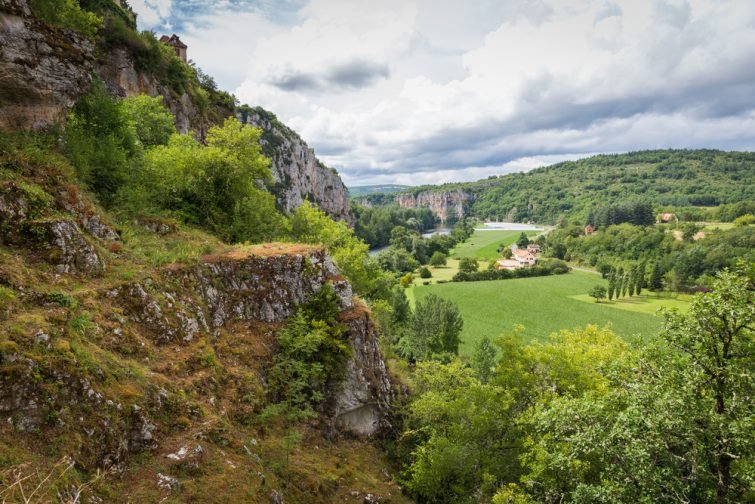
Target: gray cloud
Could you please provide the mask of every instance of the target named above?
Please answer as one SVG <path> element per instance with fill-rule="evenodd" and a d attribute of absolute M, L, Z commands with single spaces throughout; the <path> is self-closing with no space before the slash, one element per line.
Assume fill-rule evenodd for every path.
<path fill-rule="evenodd" d="M 315 91 L 322 89 L 322 80 L 317 76 L 312 74 L 295 72 L 292 71 L 281 76 L 269 80 L 270 84 L 284 91 L 294 91 L 298 92 Z"/>
<path fill-rule="evenodd" d="M 336 66 L 329 71 L 326 80 L 327 83 L 338 87 L 355 89 L 370 86 L 380 79 L 388 78 L 390 74 L 389 69 L 387 65 L 361 60 L 355 60 L 344 64 Z"/>
<path fill-rule="evenodd" d="M 281 75 L 268 80 L 268 83 L 284 91 L 305 92 L 316 92 L 353 90 L 373 86 L 377 81 L 390 77 L 390 71 L 387 65 L 359 59 L 336 65 L 317 74 L 292 70 L 287 71 Z"/>

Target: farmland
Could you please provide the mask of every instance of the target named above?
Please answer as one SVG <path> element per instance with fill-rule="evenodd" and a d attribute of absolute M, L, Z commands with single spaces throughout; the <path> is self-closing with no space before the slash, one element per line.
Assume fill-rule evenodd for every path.
<path fill-rule="evenodd" d="M 605 325 L 610 323 L 615 333 L 631 341 L 638 335 L 651 336 L 657 332 L 661 324 L 661 319 L 653 314 L 659 307 L 686 308 L 686 298 L 660 297 L 645 291 L 641 297 L 628 298 L 618 301 L 597 303 L 586 294 L 593 286 L 606 283 L 598 275 L 582 272 L 572 272 L 565 275 L 493 281 L 436 284 L 412 287 L 411 298 L 421 299 L 431 293 L 454 301 L 458 306 L 464 319 L 460 352 L 461 356 L 469 356 L 473 351 L 476 342 L 486 335 L 493 338 L 504 332 L 510 332 L 516 324 L 524 325 L 523 337 L 528 340 L 545 340 L 550 333 L 563 329 L 571 329 L 589 324 Z"/>

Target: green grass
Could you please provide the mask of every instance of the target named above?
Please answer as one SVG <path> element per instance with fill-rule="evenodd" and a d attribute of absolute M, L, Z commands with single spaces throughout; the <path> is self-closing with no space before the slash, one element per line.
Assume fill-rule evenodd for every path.
<path fill-rule="evenodd" d="M 702 222 L 703 230 L 706 231 L 717 229 L 722 230 L 728 230 L 733 228 L 734 224 L 730 222 Z"/>
<path fill-rule="evenodd" d="M 523 337 L 528 340 L 544 340 L 552 332 L 593 324 L 603 326 L 610 324 L 617 334 L 629 340 L 638 335 L 649 336 L 655 334 L 661 326 L 661 318 L 653 315 L 654 310 L 662 306 L 684 307 L 685 300 L 662 297 L 654 300 L 653 294 L 640 300 L 605 303 L 596 303 L 585 294 L 594 286 L 607 283 L 594 274 L 579 272 L 572 272 L 565 275 L 493 281 L 437 284 L 410 288 L 408 293 L 410 300 L 421 299 L 431 293 L 456 302 L 464 318 L 464 326 L 460 351 L 461 356 L 470 356 L 477 342 L 485 335 L 494 338 L 502 333 L 511 331 L 515 323 L 525 326 Z"/>
<path fill-rule="evenodd" d="M 600 304 L 606 307 L 619 309 L 638 313 L 653 314 L 660 308 L 674 308 L 685 313 L 693 296 L 681 294 L 676 295 L 658 294 L 647 291 L 643 291 L 641 296 L 628 297 L 610 301 L 602 300 Z M 569 297 L 584 302 L 595 303 L 595 299 L 586 294 L 581 294 Z"/>
<path fill-rule="evenodd" d="M 500 245 L 509 246 L 517 241 L 522 231 L 500 230 L 488 230 L 484 231 L 476 230 L 470 238 L 455 248 L 452 255 L 457 258 L 464 257 L 476 257 L 482 259 L 496 259 L 502 256 L 497 250 Z M 534 236 L 540 233 L 539 231 L 526 231 L 527 236 Z"/>

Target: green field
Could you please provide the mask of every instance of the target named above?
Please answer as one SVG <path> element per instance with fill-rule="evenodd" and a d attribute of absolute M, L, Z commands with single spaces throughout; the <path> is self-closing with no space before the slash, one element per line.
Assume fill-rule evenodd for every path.
<path fill-rule="evenodd" d="M 502 256 L 497 250 L 500 245 L 509 246 L 516 242 L 522 231 L 499 230 L 475 230 L 474 234 L 467 240 L 455 248 L 452 255 L 457 258 L 464 257 L 476 257 L 482 259 L 496 259 Z M 541 233 L 538 231 L 526 231 L 527 236 L 535 236 Z"/>
<path fill-rule="evenodd" d="M 687 298 L 676 299 L 665 297 L 657 297 L 651 293 L 638 298 L 609 303 L 605 302 L 597 303 L 586 294 L 594 285 L 607 283 L 597 275 L 581 272 L 573 272 L 564 275 L 493 281 L 436 284 L 411 288 L 408 293 L 412 301 L 433 293 L 456 302 L 464 318 L 460 355 L 471 356 L 476 342 L 486 335 L 492 338 L 511 330 L 516 323 L 525 326 L 523 336 L 529 340 L 544 340 L 551 333 L 563 329 L 571 329 L 589 324 L 610 325 L 618 335 L 630 340 L 637 335 L 649 336 L 656 333 L 661 325 L 661 318 L 654 316 L 654 311 L 662 306 L 682 308 L 686 306 Z"/>

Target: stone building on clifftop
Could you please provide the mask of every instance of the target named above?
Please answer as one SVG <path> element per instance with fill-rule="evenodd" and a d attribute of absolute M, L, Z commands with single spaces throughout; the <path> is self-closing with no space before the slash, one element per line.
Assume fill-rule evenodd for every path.
<path fill-rule="evenodd" d="M 160 42 L 161 42 L 174 48 L 176 55 L 180 58 L 185 62 L 187 61 L 187 45 L 185 45 L 175 33 L 170 36 L 164 35 L 160 38 Z"/>

